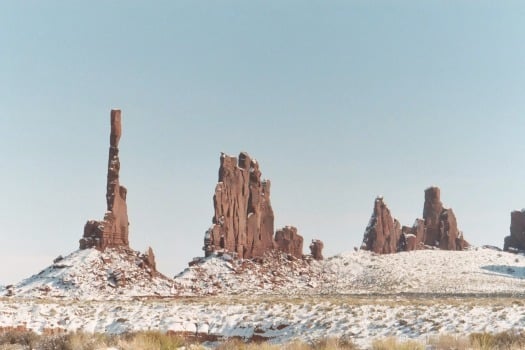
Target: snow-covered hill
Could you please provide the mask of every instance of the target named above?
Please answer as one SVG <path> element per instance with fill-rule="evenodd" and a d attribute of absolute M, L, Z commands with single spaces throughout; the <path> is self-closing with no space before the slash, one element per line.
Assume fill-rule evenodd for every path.
<path fill-rule="evenodd" d="M 388 294 L 411 293 L 448 294 L 525 294 L 525 256 L 484 248 L 475 248 L 467 251 L 424 250 L 384 255 L 377 255 L 367 251 L 360 251 L 341 254 L 322 261 L 288 259 L 284 254 L 274 253 L 267 256 L 259 264 L 251 261 L 235 261 L 228 257 L 213 256 L 205 259 L 185 270 L 174 278 L 177 295 L 256 294 L 278 294 L 287 295 L 310 294 Z"/>
<path fill-rule="evenodd" d="M 296 338 L 308 341 L 328 337 L 347 337 L 366 349 L 374 338 L 389 336 L 415 339 L 444 333 L 466 335 L 473 332 L 496 332 L 525 328 L 525 304 L 521 301 L 525 293 L 525 256 L 480 248 L 461 252 L 430 250 L 384 255 L 378 255 L 365 251 L 349 252 L 320 261 L 295 259 L 284 254 L 273 252 L 256 262 L 249 260 L 234 260 L 226 254 L 201 259 L 172 279 L 155 274 L 141 263 L 141 254 L 128 250 L 107 250 L 103 253 L 93 249 L 77 251 L 55 263 L 41 272 L 6 290 L 12 297 L 0 299 L 0 328 L 19 327 L 45 332 L 82 330 L 86 331 L 116 333 L 149 329 L 164 331 L 199 333 L 210 339 L 237 336 L 247 339 L 271 339 L 275 342 L 286 342 Z"/>
<path fill-rule="evenodd" d="M 92 300 L 127 299 L 134 297 L 149 296 L 168 296 L 173 294 L 173 284 L 172 280 L 152 270 L 144 264 L 143 255 L 138 252 L 127 249 L 107 249 L 103 252 L 93 249 L 78 250 L 63 258 L 57 258 L 54 263 L 37 274 L 26 279 L 8 289 L 8 293 L 15 297 L 32 298 L 58 298 Z"/>
<path fill-rule="evenodd" d="M 258 261 L 233 259 L 226 254 L 200 259 L 171 280 L 143 266 L 140 254 L 134 251 L 109 249 L 102 253 L 94 249 L 79 250 L 54 263 L 39 273 L 7 289 L 7 293 L 26 298 L 63 298 L 89 300 L 128 299 L 134 297 L 203 296 L 212 295 L 287 295 L 390 294 L 496 294 L 525 295 L 525 257 L 492 249 L 477 248 L 466 251 L 425 250 L 385 255 L 377 255 L 367 251 L 360 251 L 341 254 L 322 261 L 296 259 L 283 253 L 273 252 Z"/>

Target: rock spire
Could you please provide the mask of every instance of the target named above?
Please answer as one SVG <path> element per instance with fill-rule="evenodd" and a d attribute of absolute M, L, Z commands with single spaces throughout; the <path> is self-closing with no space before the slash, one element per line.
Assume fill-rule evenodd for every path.
<path fill-rule="evenodd" d="M 294 226 L 286 226 L 274 233 L 274 215 L 270 199 L 270 180 L 261 180 L 261 173 L 258 162 L 245 152 L 241 152 L 238 157 L 221 154 L 218 181 L 213 199 L 214 205 L 214 214 L 211 228 L 205 233 L 204 246 L 205 256 L 209 256 L 215 252 L 226 252 L 238 258 L 243 259 L 261 258 L 269 251 L 278 250 L 297 258 L 303 258 L 303 238 Z M 317 256 L 322 258 L 322 242 L 316 248 Z"/>
<path fill-rule="evenodd" d="M 243 151 L 237 158 L 221 153 L 218 183 L 215 190 L 214 201 L 215 212 L 212 220 L 213 226 L 206 232 L 204 249 L 207 256 L 215 251 L 224 250 L 234 253 L 240 258 L 249 258 L 261 256 L 267 251 L 274 248 L 273 236 L 274 232 L 274 215 L 270 200 L 270 180 L 261 180 L 261 173 L 258 162 Z"/>
<path fill-rule="evenodd" d="M 385 203 L 383 197 L 380 196 L 375 199 L 373 212 L 370 220 L 365 232 L 362 247 L 362 249 L 369 250 L 379 254 L 386 254 L 398 252 L 398 246 L 401 235 L 401 227 L 398 221 L 392 217 L 389 209 Z"/>
<path fill-rule="evenodd" d="M 129 247 L 128 232 L 128 228 L 129 224 L 128 220 L 126 200 L 127 191 L 125 187 L 120 185 L 119 178 L 120 165 L 119 154 L 119 141 L 122 134 L 121 117 L 121 111 L 113 109 L 110 115 L 111 125 L 109 155 L 107 178 L 107 188 L 106 195 L 107 209 L 103 221 L 90 220 L 85 224 L 83 237 L 80 241 L 80 249 L 95 248 L 102 251 L 109 247 Z"/>

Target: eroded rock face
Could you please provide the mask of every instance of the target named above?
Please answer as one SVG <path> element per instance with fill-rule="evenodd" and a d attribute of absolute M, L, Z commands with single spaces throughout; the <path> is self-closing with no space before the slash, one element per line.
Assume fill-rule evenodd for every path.
<path fill-rule="evenodd" d="M 374 202 L 374 207 L 372 215 L 368 225 L 365 231 L 364 237 L 361 249 L 369 250 L 379 254 L 386 254 L 398 252 L 398 245 L 400 244 L 401 232 L 401 227 L 398 221 L 392 217 L 392 216 L 382 197 L 377 197 Z"/>
<path fill-rule="evenodd" d="M 324 244 L 321 240 L 313 239 L 312 242 L 309 247 L 310 249 L 311 254 L 314 260 L 323 260 L 324 258 L 322 254 L 322 251 L 324 247 Z"/>
<path fill-rule="evenodd" d="M 212 221 L 214 225 L 205 233 L 204 248 L 206 257 L 215 251 L 224 250 L 234 253 L 240 258 L 261 257 L 265 252 L 274 248 L 273 234 L 274 226 L 274 216 L 270 201 L 270 180 L 262 181 L 258 162 L 243 151 L 238 158 L 222 154 L 220 159 L 219 180 L 215 190 L 214 201 L 215 214 Z"/>
<path fill-rule="evenodd" d="M 511 217 L 510 236 L 505 237 L 504 244 L 504 250 L 507 251 L 516 250 L 521 251 L 525 250 L 525 208 L 524 210 L 511 212 Z"/>
<path fill-rule="evenodd" d="M 297 233 L 297 228 L 291 226 L 287 226 L 275 232 L 275 247 L 280 250 L 297 258 L 302 258 L 303 254 L 303 237 Z"/>
<path fill-rule="evenodd" d="M 120 185 L 119 178 L 120 165 L 118 144 L 122 133 L 121 120 L 121 110 L 111 110 L 111 128 L 107 180 L 107 190 L 106 194 L 107 208 L 103 221 L 90 220 L 85 224 L 83 237 L 80 241 L 80 249 L 85 249 L 93 247 L 102 251 L 108 247 L 129 247 L 128 230 L 129 225 L 127 211 L 126 198 L 127 192 L 126 188 Z"/>

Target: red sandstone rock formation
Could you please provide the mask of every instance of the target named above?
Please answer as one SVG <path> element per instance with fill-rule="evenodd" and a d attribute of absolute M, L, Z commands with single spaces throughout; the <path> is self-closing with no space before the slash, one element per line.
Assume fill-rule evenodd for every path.
<path fill-rule="evenodd" d="M 458 230 L 456 217 L 452 209 L 443 208 L 440 198 L 440 189 L 437 187 L 430 187 L 425 190 L 425 201 L 423 215 L 425 222 L 426 234 L 424 243 L 429 246 L 434 246 L 446 250 L 463 250 L 469 245 L 463 238 L 462 233 Z"/>
<path fill-rule="evenodd" d="M 303 255 L 303 237 L 297 233 L 297 228 L 291 226 L 287 226 L 275 232 L 275 245 L 277 249 L 282 251 L 295 257 L 300 259 Z"/>
<path fill-rule="evenodd" d="M 420 249 L 424 249 L 425 229 L 424 220 L 420 219 L 416 219 L 412 227 L 403 226 L 402 231 L 402 238 L 404 241 L 401 246 L 402 246 L 401 250 L 408 251 L 416 250 Z"/>
<path fill-rule="evenodd" d="M 111 126 L 109 156 L 108 166 L 106 199 L 107 201 L 107 211 L 102 221 L 90 220 L 85 224 L 83 237 L 80 241 L 80 249 L 85 249 L 94 247 L 102 251 L 108 247 L 129 247 L 128 234 L 128 227 L 129 225 L 127 213 L 126 199 L 127 189 L 119 184 L 119 175 L 120 165 L 118 144 L 122 133 L 121 124 L 121 110 L 111 110 Z"/>
<path fill-rule="evenodd" d="M 510 236 L 505 237 L 504 244 L 504 251 L 521 251 L 525 250 L 525 208 L 524 210 L 511 212 L 511 217 Z"/>
<path fill-rule="evenodd" d="M 361 249 L 370 250 L 380 254 L 392 253 L 400 251 L 409 251 L 434 247 L 445 250 L 465 250 L 470 245 L 464 239 L 461 231 L 458 230 L 456 217 L 452 209 L 443 208 L 440 198 L 440 190 L 436 187 L 431 187 L 425 190 L 425 199 L 423 215 L 424 219 L 417 219 L 412 227 L 403 226 L 400 230 L 398 221 L 393 219 L 389 210 L 384 203 L 382 197 L 378 197 L 375 202 L 374 209 L 370 222 L 365 232 L 363 243 Z"/>
<path fill-rule="evenodd" d="M 313 259 L 318 260 L 323 260 L 324 258 L 322 254 L 322 249 L 323 251 L 324 246 L 323 242 L 321 240 L 313 239 L 312 242 L 309 247 L 312 255 Z"/>
<path fill-rule="evenodd" d="M 390 211 L 384 202 L 382 197 L 376 197 L 374 204 L 374 209 L 369 223 L 365 231 L 364 237 L 361 249 L 369 250 L 379 254 L 383 254 L 394 253 L 398 251 L 398 246 L 400 242 L 401 234 L 401 227 L 398 221 L 392 217 Z"/>
<path fill-rule="evenodd" d="M 441 215 L 443 211 L 443 206 L 440 200 L 440 189 L 436 187 L 430 187 L 425 190 L 425 200 L 424 205 L 423 216 L 425 223 L 426 231 L 427 229 L 426 235 L 425 244 L 432 246 L 440 246 L 441 236 Z"/>
<path fill-rule="evenodd" d="M 238 158 L 222 154 L 220 159 L 219 180 L 215 190 L 214 200 L 215 214 L 213 218 L 213 225 L 206 233 L 204 243 L 205 255 L 209 256 L 213 251 L 224 250 L 235 253 L 240 258 L 261 257 L 265 252 L 274 248 L 273 236 L 274 224 L 274 216 L 270 201 L 270 180 L 262 181 L 258 163 L 243 151 Z"/>

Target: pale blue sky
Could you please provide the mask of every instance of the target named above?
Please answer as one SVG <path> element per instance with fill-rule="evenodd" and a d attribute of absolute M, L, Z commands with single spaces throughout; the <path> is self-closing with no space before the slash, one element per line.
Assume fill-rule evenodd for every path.
<path fill-rule="evenodd" d="M 121 143 L 121 181 L 128 189 L 131 245 L 136 249 L 155 248 L 159 270 L 171 276 L 181 271 L 193 256 L 201 256 L 204 231 L 211 225 L 213 195 L 221 151 L 231 154 L 247 151 L 260 162 L 263 176 L 272 180 L 272 200 L 277 226 L 296 225 L 307 243 L 313 238 L 324 239 L 326 256 L 359 247 L 375 196 L 382 193 L 393 214 L 407 226 L 423 213 L 423 190 L 430 185 L 440 185 L 444 204 L 454 209 L 467 239 L 475 245 L 490 244 L 501 246 L 508 231 L 511 210 L 525 208 L 525 43 L 525 5 L 520 1 L 277 1 L 4 1 L 0 3 L 0 147 L 2 151 L 0 178 L 0 221 L 2 237 L 0 283 L 13 283 L 47 266 L 55 256 L 76 250 L 86 219 L 102 219 L 105 209 L 105 183 L 109 134 L 109 110 L 115 106 L 123 110 L 123 137 Z"/>

